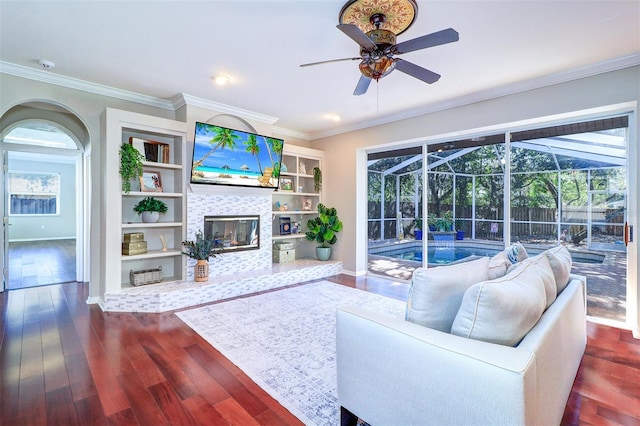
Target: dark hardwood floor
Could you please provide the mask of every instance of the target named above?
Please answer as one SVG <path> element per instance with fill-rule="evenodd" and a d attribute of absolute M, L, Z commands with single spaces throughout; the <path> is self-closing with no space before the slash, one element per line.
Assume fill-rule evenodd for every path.
<path fill-rule="evenodd" d="M 96 305 L 86 305 L 88 284 L 67 284 L 8 291 L 0 295 L 0 425 L 192 425 L 295 425 L 301 423 L 171 312 L 160 314 L 105 313 Z M 605 425 L 640 425 L 640 340 L 635 340 L 629 331 L 588 323 L 589 342 L 563 420 L 563 424 Z M 406 286 L 384 279 L 338 275 L 332 281 L 401 299 L 406 298 Z"/>
<path fill-rule="evenodd" d="M 64 239 L 62 240 L 49 240 L 18 242 L 10 242 L 8 253 L 8 289 L 17 289 L 69 282 L 75 282 L 76 278 L 76 239 Z"/>

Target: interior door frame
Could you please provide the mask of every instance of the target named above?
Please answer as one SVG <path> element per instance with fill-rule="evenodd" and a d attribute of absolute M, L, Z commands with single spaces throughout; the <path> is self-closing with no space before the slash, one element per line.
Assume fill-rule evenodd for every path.
<path fill-rule="evenodd" d="M 85 261 L 85 217 L 84 213 L 85 209 L 84 172 L 83 152 L 79 150 L 72 150 L 47 148 L 30 145 L 23 145 L 0 142 L 0 151 L 2 159 L 2 171 L 0 179 L 4 194 L 8 194 L 8 186 L 7 177 L 9 170 L 9 152 L 23 152 L 59 156 L 74 157 L 76 205 L 75 213 L 76 219 L 75 235 L 76 241 L 75 247 L 76 259 L 76 266 L 75 277 L 76 281 L 83 281 Z M 0 292 L 7 290 L 9 273 L 9 215 L 7 199 L 7 195 L 0 198 L 0 210 L 3 216 L 3 243 L 0 249 L 2 253 L 2 286 L 0 286 Z"/>

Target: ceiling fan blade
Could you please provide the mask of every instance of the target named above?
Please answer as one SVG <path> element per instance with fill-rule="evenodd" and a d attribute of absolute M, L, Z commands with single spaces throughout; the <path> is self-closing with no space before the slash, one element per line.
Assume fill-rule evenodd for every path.
<path fill-rule="evenodd" d="M 436 73 L 407 61 L 398 58 L 395 59 L 396 63 L 396 69 L 409 75 L 425 82 L 431 84 L 439 80 L 441 76 Z"/>
<path fill-rule="evenodd" d="M 317 65 L 327 63 L 337 62 L 341 61 L 356 60 L 362 60 L 362 58 L 360 57 L 354 57 L 352 58 L 345 58 L 329 60 L 322 61 L 310 63 L 302 64 L 301 63 L 300 67 L 304 67 Z"/>
<path fill-rule="evenodd" d="M 362 74 L 359 80 L 353 93 L 353 95 L 354 95 L 358 96 L 366 93 L 370 84 L 372 79 L 367 77 L 363 75 Z"/>
<path fill-rule="evenodd" d="M 354 24 L 340 24 L 336 27 L 352 39 L 357 43 L 363 48 L 367 50 L 375 50 L 377 47 L 375 43 L 363 32 Z"/>
<path fill-rule="evenodd" d="M 451 28 L 443 30 L 416 38 L 399 43 L 391 47 L 390 51 L 395 54 L 401 54 L 413 51 L 440 45 L 458 41 L 459 40 L 459 36 L 458 32 Z"/>

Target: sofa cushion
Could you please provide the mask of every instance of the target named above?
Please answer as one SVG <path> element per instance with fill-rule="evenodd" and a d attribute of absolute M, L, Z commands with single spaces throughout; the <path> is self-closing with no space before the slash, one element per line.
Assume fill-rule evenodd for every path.
<path fill-rule="evenodd" d="M 502 251 L 490 258 L 488 268 L 488 279 L 492 280 L 493 279 L 499 278 L 505 275 L 512 264 L 507 255 L 506 251 Z"/>
<path fill-rule="evenodd" d="M 448 333 L 459 308 L 464 293 L 471 285 L 488 279 L 488 257 L 483 257 L 478 259 L 457 264 L 427 269 L 419 268 L 414 271 L 407 306 L 405 320 Z"/>
<path fill-rule="evenodd" d="M 470 287 L 465 293 L 459 310 L 452 325 L 451 333 L 463 337 L 511 346 L 515 346 L 533 327 L 540 318 L 546 307 L 545 281 L 553 281 L 553 275 L 547 256 L 541 256 L 524 263 L 518 268 L 498 279 L 481 282 Z"/>
<path fill-rule="evenodd" d="M 544 252 L 548 259 L 555 278 L 555 281 L 557 289 L 557 293 L 560 293 L 566 286 L 570 280 L 569 278 L 572 266 L 572 260 L 570 252 L 563 245 L 559 245 Z"/>

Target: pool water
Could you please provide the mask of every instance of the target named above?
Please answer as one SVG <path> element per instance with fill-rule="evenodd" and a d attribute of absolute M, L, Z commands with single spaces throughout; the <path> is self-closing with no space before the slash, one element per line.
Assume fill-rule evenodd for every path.
<path fill-rule="evenodd" d="M 503 250 L 494 248 L 468 247 L 436 247 L 430 246 L 428 249 L 428 257 L 427 262 L 430 264 L 446 264 L 471 256 L 493 256 Z M 422 262 L 423 258 L 423 252 L 422 247 L 408 247 L 398 249 L 373 253 L 377 255 L 414 261 Z M 571 252 L 573 262 L 590 263 L 602 263 L 602 259 L 599 260 L 583 256 L 576 252 Z M 529 255 L 535 255 L 538 253 L 529 253 Z"/>
<path fill-rule="evenodd" d="M 457 247 L 458 248 L 443 248 L 429 247 L 428 252 L 428 264 L 445 264 L 471 256 L 492 256 L 498 253 L 500 250 L 485 248 Z M 422 247 L 410 247 L 406 248 L 376 253 L 378 255 L 414 261 L 422 262 L 423 258 L 423 252 Z"/>

